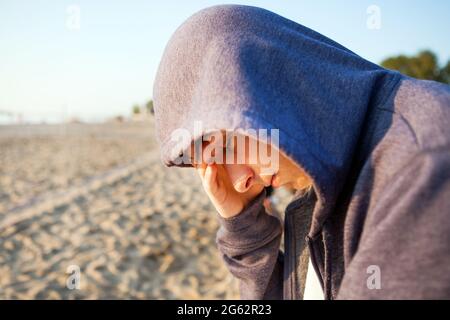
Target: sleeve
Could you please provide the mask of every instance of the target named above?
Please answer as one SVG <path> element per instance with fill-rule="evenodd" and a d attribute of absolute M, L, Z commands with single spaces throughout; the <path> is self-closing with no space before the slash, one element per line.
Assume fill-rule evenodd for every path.
<path fill-rule="evenodd" d="M 423 153 L 416 157 L 408 164 L 402 167 L 393 177 L 379 198 L 366 220 L 357 252 L 348 266 L 342 281 L 337 299 L 450 299 L 450 152 L 448 148 Z"/>
<path fill-rule="evenodd" d="M 270 299 L 283 299 L 283 255 L 280 248 L 282 230 L 281 221 L 277 218 L 266 213 L 263 203 L 266 194 L 264 190 L 254 199 L 237 215 L 231 218 L 224 218 L 218 215 L 220 226 L 216 239 L 217 246 L 228 269 L 239 281 L 241 299 L 255 300 Z"/>

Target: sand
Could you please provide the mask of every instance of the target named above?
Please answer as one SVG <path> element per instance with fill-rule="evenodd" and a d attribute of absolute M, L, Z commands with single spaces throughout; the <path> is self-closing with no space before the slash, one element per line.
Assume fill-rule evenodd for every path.
<path fill-rule="evenodd" d="M 225 268 L 215 245 L 215 235 L 218 228 L 215 211 L 205 194 L 194 169 L 165 168 L 160 161 L 152 122 L 15 126 L 0 126 L 0 299 L 238 299 L 237 282 Z M 67 282 L 70 275 L 70 265 L 80 269 L 80 288 L 68 289 Z M 288 195 L 281 194 L 279 204 L 284 207 Z"/>

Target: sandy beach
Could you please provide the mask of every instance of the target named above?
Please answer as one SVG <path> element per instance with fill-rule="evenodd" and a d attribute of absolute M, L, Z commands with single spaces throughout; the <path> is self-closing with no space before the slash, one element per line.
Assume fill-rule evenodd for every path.
<path fill-rule="evenodd" d="M 215 244 L 215 235 L 218 227 L 214 209 L 204 193 L 194 170 L 164 167 L 160 161 L 152 122 L 10 126 L 0 127 L 0 287 L 0 299 L 238 299 L 237 283 L 224 267 Z M 71 289 L 66 285 L 72 265 L 80 269 L 80 288 Z M 281 193 L 279 204 L 281 209 L 289 196 Z"/>

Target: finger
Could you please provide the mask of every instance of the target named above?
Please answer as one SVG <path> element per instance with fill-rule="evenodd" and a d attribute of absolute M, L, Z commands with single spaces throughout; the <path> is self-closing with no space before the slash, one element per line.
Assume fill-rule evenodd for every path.
<path fill-rule="evenodd" d="M 223 164 L 219 164 L 218 166 L 217 164 L 217 176 L 218 176 L 217 180 L 219 185 L 222 184 L 223 184 L 224 187 L 228 188 L 233 187 L 231 181 L 230 177 L 227 170 Z"/>
<path fill-rule="evenodd" d="M 217 168 L 214 164 L 212 165 L 208 165 L 205 171 L 205 176 L 204 180 L 206 184 L 211 191 L 213 191 L 217 190 L 218 185 L 217 182 Z"/>
<path fill-rule="evenodd" d="M 196 171 L 197 171 L 199 175 L 202 180 L 204 179 L 206 169 L 206 165 L 202 163 L 201 165 L 200 163 L 200 165 L 196 167 Z"/>

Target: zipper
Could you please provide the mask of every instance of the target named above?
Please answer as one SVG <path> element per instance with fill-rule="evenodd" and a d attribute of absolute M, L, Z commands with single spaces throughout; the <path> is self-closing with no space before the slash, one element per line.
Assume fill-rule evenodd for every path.
<path fill-rule="evenodd" d="M 301 226 L 299 230 L 295 228 L 296 223 L 308 223 L 307 229 L 309 227 L 310 222 L 304 221 L 296 221 L 296 215 L 300 214 L 299 210 L 304 210 L 304 206 L 309 204 L 312 194 L 305 192 L 299 193 L 295 196 L 293 201 L 288 205 L 285 211 L 284 240 L 285 251 L 284 276 L 283 297 L 287 300 L 295 300 L 302 299 L 303 297 L 306 281 L 306 279 L 299 280 L 297 272 L 300 265 L 300 261 L 297 261 L 301 254 L 296 251 L 299 250 L 305 250 L 298 247 L 297 242 L 298 236 L 295 232 L 303 232 Z M 310 254 L 310 259 L 316 263 L 315 270 L 317 265 L 314 258 L 311 257 L 311 247 L 309 239 L 304 239 L 307 241 L 301 246 L 306 245 Z M 308 219 L 312 219 L 312 216 L 305 218 Z M 302 280 L 302 284 L 297 282 Z M 322 289 L 324 285 L 321 283 Z"/>
<path fill-rule="evenodd" d="M 324 284 L 323 275 L 322 275 L 318 266 L 316 254 L 314 246 L 314 241 L 309 235 L 305 237 L 305 240 L 308 246 L 310 254 L 311 264 L 312 264 L 320 283 L 322 290 L 325 295 Z"/>
<path fill-rule="evenodd" d="M 284 259 L 285 257 L 284 272 L 286 281 L 284 287 L 283 294 L 285 300 L 293 300 L 294 296 L 293 291 L 295 287 L 294 279 L 295 265 L 295 252 L 293 252 L 293 244 L 291 232 L 292 224 L 292 215 L 288 213 L 285 217 L 285 229 L 284 238 L 285 252 Z"/>

